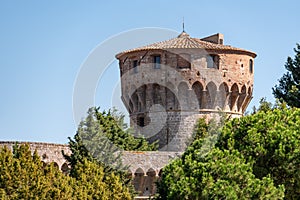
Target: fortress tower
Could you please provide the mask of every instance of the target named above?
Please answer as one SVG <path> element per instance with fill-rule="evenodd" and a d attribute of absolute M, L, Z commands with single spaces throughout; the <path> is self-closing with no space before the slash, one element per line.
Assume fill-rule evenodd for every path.
<path fill-rule="evenodd" d="M 131 126 L 138 132 L 145 136 L 150 141 L 159 140 L 160 149 L 168 151 L 183 151 L 192 135 L 192 131 L 198 118 L 206 116 L 208 118 L 213 117 L 222 111 L 233 117 L 238 117 L 242 116 L 252 98 L 254 70 L 254 59 L 257 55 L 250 51 L 225 45 L 223 35 L 219 33 L 211 36 L 200 39 L 191 37 L 190 35 L 183 31 L 178 37 L 168 40 L 129 50 L 117 54 L 116 57 L 119 61 L 122 89 L 122 99 L 129 113 Z"/>
<path fill-rule="evenodd" d="M 224 40 L 222 33 L 199 39 L 190 37 L 186 32 L 182 32 L 178 37 L 165 41 L 125 51 L 116 55 L 119 62 L 122 90 L 122 99 L 130 115 L 131 126 L 146 137 L 150 141 L 159 140 L 160 151 L 142 152 L 124 151 L 122 158 L 122 162 L 125 166 L 129 166 L 129 175 L 139 196 L 134 199 L 148 199 L 149 195 L 155 194 L 156 190 L 155 182 L 161 178 L 161 169 L 173 159 L 178 157 L 185 148 L 198 118 L 206 116 L 207 118 L 216 117 L 221 110 L 234 118 L 242 116 L 252 98 L 254 70 L 254 63 L 255 53 L 223 44 Z M 61 152 L 63 150 L 68 154 L 72 153 L 68 145 L 30 142 L 29 144 L 32 151 L 36 150 L 44 163 L 54 162 L 57 167 L 67 174 L 70 169 L 67 162 Z M 15 142 L 0 142 L 0 147 L 8 146 L 11 150 Z"/>

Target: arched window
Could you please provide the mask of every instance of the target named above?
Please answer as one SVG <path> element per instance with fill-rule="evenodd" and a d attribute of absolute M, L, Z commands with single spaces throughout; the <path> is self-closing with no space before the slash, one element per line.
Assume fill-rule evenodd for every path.
<path fill-rule="evenodd" d="M 249 61 L 249 71 L 252 75 L 253 71 L 253 60 L 251 58 Z"/>

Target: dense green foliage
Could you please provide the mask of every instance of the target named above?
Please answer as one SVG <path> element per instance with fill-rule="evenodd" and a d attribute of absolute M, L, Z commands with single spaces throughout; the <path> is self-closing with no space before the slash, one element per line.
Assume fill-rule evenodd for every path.
<path fill-rule="evenodd" d="M 76 199 L 102 199 L 104 200 L 117 199 L 121 200 L 126 199 L 132 199 L 129 189 L 123 186 L 119 176 L 113 173 L 105 173 L 103 168 L 95 163 L 85 160 L 76 166 L 74 170 L 75 177 L 71 177 L 62 173 L 59 169 L 52 164 L 45 165 L 35 151 L 32 155 L 28 145 L 22 145 L 20 146 L 15 146 L 13 152 L 12 152 L 6 147 L 0 149 L 0 199 L 59 199 L 63 200 Z"/>
<path fill-rule="evenodd" d="M 74 137 L 74 139 L 69 138 L 69 145 L 72 152 L 71 156 L 65 156 L 72 166 L 74 166 L 84 158 L 92 161 L 96 161 L 101 163 L 110 167 L 113 165 L 118 169 L 122 168 L 121 165 L 118 152 L 122 150 L 131 151 L 129 150 L 142 151 L 147 151 L 156 150 L 158 144 L 154 143 L 150 145 L 144 137 L 136 138 L 131 134 L 132 129 L 126 129 L 126 126 L 123 120 L 124 116 L 116 113 L 116 111 L 100 112 L 98 108 L 90 108 L 88 111 L 88 115 L 85 120 L 82 121 L 79 126 L 77 132 Z"/>
<path fill-rule="evenodd" d="M 277 108 L 269 110 L 257 112 L 256 114 L 249 116 L 243 117 L 239 119 L 235 119 L 225 125 L 217 145 L 220 149 L 237 150 L 241 153 L 248 162 L 253 164 L 253 172 L 257 178 L 261 178 L 270 175 L 276 185 L 283 184 L 286 190 L 285 195 L 287 199 L 293 199 L 300 196 L 300 123 L 300 109 L 292 108 Z"/>
<path fill-rule="evenodd" d="M 81 164 L 86 160 L 103 167 L 105 173 L 109 173 L 114 172 L 119 178 L 123 186 L 129 188 L 131 194 L 134 195 L 134 191 L 127 174 L 127 166 L 122 165 L 120 157 L 123 150 L 148 151 L 157 149 L 157 143 L 149 144 L 143 137 L 139 138 L 135 138 L 131 133 L 132 130 L 127 128 L 124 122 L 124 116 L 117 113 L 115 110 L 106 112 L 100 112 L 98 108 L 89 108 L 87 118 L 81 122 L 73 139 L 69 138 L 69 145 L 72 152 L 71 155 L 64 155 L 67 160 L 68 160 L 71 167 L 70 176 L 73 177 L 77 177 L 76 170 L 76 166 Z"/>
<path fill-rule="evenodd" d="M 274 96 L 282 102 L 286 102 L 289 106 L 298 107 L 299 109 L 300 105 L 300 45 L 298 44 L 297 43 L 297 48 L 294 49 L 295 53 L 295 56 L 293 60 L 291 57 L 288 57 L 285 67 L 287 71 L 279 80 L 279 84 L 277 85 L 273 88 L 273 92 Z"/>
<path fill-rule="evenodd" d="M 126 151 L 152 151 L 157 149 L 157 143 L 155 143 L 149 144 L 145 138 L 141 136 L 142 137 L 134 137 L 133 134 L 133 130 L 129 128 L 130 129 L 125 129 L 128 127 L 127 126 L 124 122 L 124 115 L 123 115 L 119 113 L 118 114 L 116 110 L 110 110 L 107 112 L 104 111 L 102 112 L 99 111 L 99 108 L 92 108 L 93 111 L 89 112 L 89 115 L 94 115 L 100 125 L 100 130 L 102 130 L 106 137 L 116 145 L 117 147 Z"/>
<path fill-rule="evenodd" d="M 185 153 L 181 159 L 176 160 L 165 168 L 163 172 L 162 180 L 159 184 L 158 191 L 160 195 L 157 199 L 168 199 L 172 200 L 191 199 L 195 200 L 198 199 L 253 199 L 257 198 L 272 199 L 279 199 L 283 197 L 284 191 L 283 187 L 277 188 L 274 185 L 272 180 L 268 177 L 262 179 L 262 180 L 255 178 L 250 164 L 245 161 L 241 154 L 237 151 L 222 151 L 216 148 L 204 157 L 201 155 L 197 154 L 197 150 L 193 149 L 199 144 L 197 140 L 189 150 Z"/>
<path fill-rule="evenodd" d="M 65 157 L 69 162 L 72 168 L 79 162 L 81 162 L 85 159 L 94 162 L 100 163 L 106 170 L 110 170 L 112 168 L 120 170 L 127 168 L 122 165 L 120 158 L 122 150 L 130 150 L 143 151 L 156 150 L 157 146 L 157 143 L 149 144 L 143 137 L 139 138 L 135 138 L 131 133 L 131 129 L 127 129 L 126 125 L 124 122 L 124 116 L 116 113 L 116 111 L 100 112 L 98 108 L 89 108 L 87 118 L 81 122 L 73 139 L 69 138 L 69 144 L 72 154 L 70 155 L 65 155 Z M 71 169 L 71 176 L 73 172 Z"/>
<path fill-rule="evenodd" d="M 273 107 L 268 103 L 262 100 L 259 109 L 253 114 L 241 118 L 228 121 L 222 129 L 216 144 L 209 153 L 203 152 L 203 146 L 207 138 L 211 138 L 215 134 L 210 134 L 207 127 L 201 121 L 196 127 L 198 131 L 202 129 L 203 133 L 201 137 L 194 141 L 181 158 L 174 161 L 163 169 L 162 179 L 158 186 L 159 199 L 284 199 L 297 199 L 300 195 L 300 109 L 292 108 L 287 108 L 283 105 L 276 105 Z"/>

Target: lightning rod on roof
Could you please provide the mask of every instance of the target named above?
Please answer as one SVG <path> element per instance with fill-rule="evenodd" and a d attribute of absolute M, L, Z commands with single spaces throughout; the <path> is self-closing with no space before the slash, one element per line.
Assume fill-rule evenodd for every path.
<path fill-rule="evenodd" d="M 183 28 L 183 32 L 185 32 L 184 21 L 184 16 L 183 18 L 183 23 L 182 24 Z"/>

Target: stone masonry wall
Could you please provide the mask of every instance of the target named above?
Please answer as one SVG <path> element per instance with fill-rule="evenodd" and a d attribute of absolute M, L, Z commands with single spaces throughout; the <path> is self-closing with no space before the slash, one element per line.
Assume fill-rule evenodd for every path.
<path fill-rule="evenodd" d="M 140 51 L 128 53 L 123 58 L 119 58 L 120 62 L 122 93 L 122 99 L 130 115 L 131 125 L 139 133 L 143 135 L 151 142 L 158 140 L 161 150 L 174 151 L 183 151 L 192 134 L 195 123 L 199 117 L 205 116 L 209 118 L 216 115 L 219 111 L 225 112 L 232 117 L 239 117 L 243 115 L 252 97 L 254 70 L 253 56 L 245 52 L 195 49 L 169 49 L 167 50 L 158 50 Z M 159 68 L 155 68 L 154 57 L 160 55 L 160 64 Z M 211 65 L 209 59 L 213 59 L 213 65 Z"/>
<path fill-rule="evenodd" d="M 170 160 L 174 159 L 178 157 L 183 153 L 179 152 L 172 152 L 158 151 L 146 152 L 124 151 L 122 154 L 122 162 L 125 166 L 129 166 L 129 171 L 128 173 L 131 178 L 135 188 L 138 192 L 140 196 L 147 196 L 155 194 L 156 190 L 155 183 L 159 179 L 162 168 L 168 164 Z M 20 142 L 4 141 L 0 141 L 0 147 L 7 146 L 12 150 L 13 147 L 16 143 L 20 145 L 25 144 L 29 144 L 31 151 L 37 150 L 37 151 L 43 162 L 48 163 L 55 163 L 56 166 L 64 172 L 68 170 L 67 162 L 62 155 L 62 151 L 68 154 L 72 153 L 71 152 L 68 146 L 69 145 L 48 143 L 34 142 Z"/>

